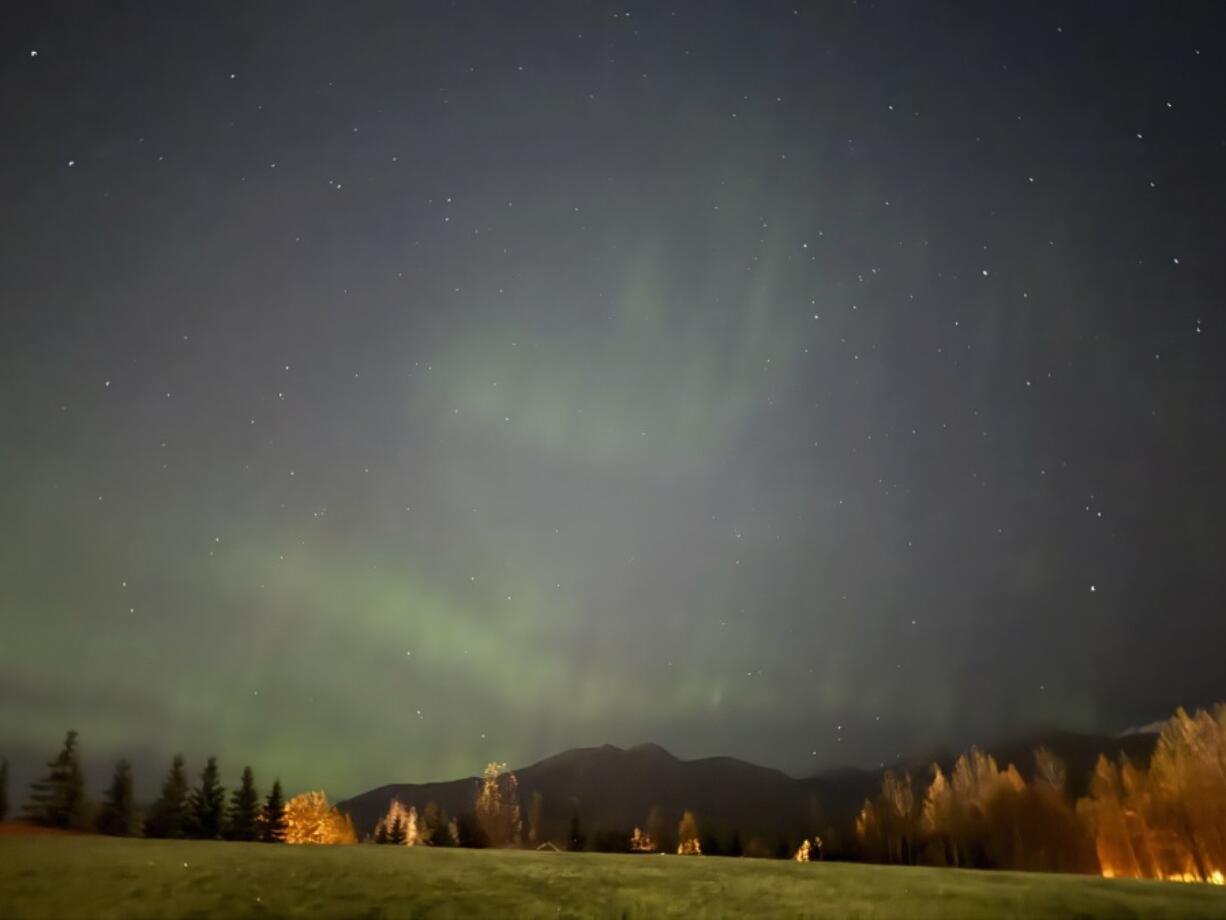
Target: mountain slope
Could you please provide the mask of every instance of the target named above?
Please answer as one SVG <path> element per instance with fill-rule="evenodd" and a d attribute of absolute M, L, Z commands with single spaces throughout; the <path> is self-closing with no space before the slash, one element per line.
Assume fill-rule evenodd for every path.
<path fill-rule="evenodd" d="M 799 838 L 810 833 L 815 818 L 811 790 L 782 772 L 723 756 L 683 762 L 654 743 L 624 749 L 609 745 L 567 751 L 516 771 L 525 825 L 534 793 L 542 795 L 540 839 L 564 842 L 573 816 L 577 816 L 589 837 L 602 830 L 628 833 L 636 826 L 643 826 L 652 807 L 659 807 L 664 826 L 675 829 L 684 809 L 696 811 L 704 831 L 727 837 L 734 830 L 767 838 L 772 849 L 780 839 Z M 370 832 L 395 798 L 420 810 L 433 799 L 453 816 L 471 811 L 480 787 L 480 778 L 472 777 L 445 783 L 384 785 L 338 804 L 350 813 L 360 836 Z"/>
<path fill-rule="evenodd" d="M 658 806 L 664 826 L 672 831 L 686 809 L 696 812 L 703 835 L 714 835 L 725 846 L 735 830 L 745 845 L 755 838 L 772 853 L 781 845 L 792 847 L 801 839 L 819 832 L 828 842 L 828 851 L 837 852 L 849 844 L 855 816 L 865 798 L 880 788 L 882 770 L 838 769 L 798 780 L 775 770 L 725 756 L 682 761 L 656 744 L 643 744 L 624 749 L 610 745 L 569 750 L 516 770 L 526 833 L 530 806 L 536 792 L 542 800 L 539 840 L 564 844 L 572 818 L 577 815 L 589 839 L 602 830 L 628 834 L 636 826 L 644 827 L 649 810 Z M 1116 738 L 1060 732 L 1019 737 L 986 748 L 1002 765 L 1013 762 L 1026 777 L 1033 771 L 1033 749 L 1046 745 L 1066 761 L 1073 795 L 1083 794 L 1094 762 L 1101 752 L 1114 759 L 1122 754 L 1143 762 L 1151 753 L 1156 735 L 1136 734 Z M 479 776 L 440 783 L 383 785 L 338 804 L 352 816 L 360 837 L 368 834 L 395 798 L 421 812 L 431 799 L 453 816 L 471 812 L 482 783 Z M 948 771 L 955 757 L 938 755 L 904 763 L 919 783 L 926 782 L 930 764 L 935 761 Z"/>

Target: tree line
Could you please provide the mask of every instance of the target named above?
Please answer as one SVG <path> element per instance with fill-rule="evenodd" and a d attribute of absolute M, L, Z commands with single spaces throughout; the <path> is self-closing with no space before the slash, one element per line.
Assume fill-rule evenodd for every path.
<path fill-rule="evenodd" d="M 71 730 L 45 776 L 31 785 L 30 796 L 22 811 L 24 819 L 46 827 L 152 838 L 281 842 L 293 844 L 353 844 L 358 842 L 351 816 L 331 805 L 323 791 L 305 792 L 285 800 L 279 778 L 265 799 L 258 796 L 251 767 L 244 768 L 239 786 L 226 795 L 216 757 L 209 757 L 195 786 L 190 786 L 183 755 L 174 756 L 156 801 L 142 813 L 134 803 L 132 765 L 121 759 L 100 803 L 87 799 L 76 732 Z M 659 807 L 651 808 L 643 824 L 630 830 L 602 828 L 586 833 L 576 812 L 561 846 L 544 839 L 541 830 L 543 799 L 539 791 L 532 794 L 524 820 L 517 778 L 503 763 L 488 764 L 470 811 L 451 817 L 436 801 L 427 802 L 421 812 L 394 799 L 366 842 L 388 845 L 480 848 L 547 847 L 577 851 L 632 853 L 675 852 L 679 854 L 791 858 L 794 848 L 782 839 L 774 848 L 755 838 L 743 846 L 738 832 L 723 840 L 709 829 L 702 833 L 695 812 L 686 809 L 675 829 L 667 824 Z M 0 820 L 7 814 L 7 761 L 0 761 Z"/>
<path fill-rule="evenodd" d="M 1219 704 L 1212 712 L 1198 711 L 1191 717 L 1181 708 L 1164 726 L 1147 768 L 1122 760 L 1116 764 L 1100 756 L 1092 775 L 1089 795 L 1078 802 L 1078 814 L 1092 830 L 1102 874 L 1114 877 L 1175 879 L 1226 884 L 1226 704 Z"/>
<path fill-rule="evenodd" d="M 581 851 L 632 853 L 675 852 L 680 855 L 773 856 L 790 859 L 793 850 L 785 843 L 772 850 L 756 839 L 744 848 L 736 830 L 724 846 L 712 832 L 700 833 L 698 819 L 692 810 L 683 813 L 675 832 L 671 835 L 659 807 L 651 808 L 643 825 L 630 830 L 598 829 L 590 836 L 584 832 L 578 813 L 573 815 L 562 847 L 541 836 L 543 798 L 539 791 L 532 793 L 526 823 L 523 816 L 517 776 L 502 763 L 490 763 L 486 768 L 471 811 L 449 820 L 446 813 L 435 801 L 427 802 L 420 816 L 415 806 L 406 806 L 398 799 L 392 799 L 386 813 L 378 820 L 368 842 L 383 845 L 418 846 L 454 846 L 474 848 L 498 848 L 543 847 Z M 817 851 L 820 856 L 820 841 L 815 840 Z"/>
<path fill-rule="evenodd" d="M 1027 780 L 1013 763 L 1002 768 L 992 756 L 974 748 L 957 758 L 948 774 L 936 763 L 920 776 L 905 770 L 886 770 L 878 793 L 866 799 L 855 820 L 855 858 L 886 863 L 1089 873 L 1115 877 L 1172 879 L 1226 883 L 1226 703 L 1209 711 L 1177 712 L 1164 725 L 1147 764 L 1099 756 L 1086 795 L 1074 801 L 1065 764 L 1050 749 L 1036 749 Z M 175 755 L 156 801 L 142 816 L 134 805 L 132 766 L 121 759 L 100 803 L 87 798 L 75 731 L 70 731 L 44 777 L 33 783 L 22 813 L 27 820 L 49 827 L 151 837 L 327 844 L 358 843 L 351 817 L 330 804 L 322 790 L 285 799 L 278 778 L 265 798 L 258 795 L 251 767 L 244 768 L 239 785 L 228 793 L 221 784 L 216 757 L 209 757 L 194 786 L 189 785 L 183 756 Z M 738 832 L 723 840 L 701 830 L 696 814 L 686 810 L 674 831 L 656 807 L 632 831 L 598 828 L 589 836 L 574 813 L 564 841 L 544 841 L 541 830 L 542 796 L 533 792 L 524 817 L 517 777 L 501 763 L 487 766 L 470 811 L 452 818 L 433 800 L 421 811 L 394 800 L 367 840 L 375 844 L 474 847 L 552 847 L 557 849 L 789 858 L 805 861 L 824 855 L 821 838 L 771 847 L 756 838 L 743 845 Z M 8 813 L 8 762 L 0 759 L 0 820 Z"/>
<path fill-rule="evenodd" d="M 1219 704 L 1212 712 L 1200 711 L 1191 717 L 1181 708 L 1164 725 L 1147 765 L 1134 763 L 1121 753 L 1118 763 L 1100 755 L 1091 777 L 1088 796 L 1072 801 L 1065 764 L 1047 748 L 1035 749 L 1032 778 L 1027 782 L 1012 763 L 1001 769 L 994 758 L 974 748 L 957 759 L 948 777 L 936 763 L 929 768 L 926 788 L 906 771 L 885 771 L 880 792 L 863 803 L 855 828 L 861 858 L 876 862 L 1089 873 L 1120 877 L 1226 882 L 1226 704 Z"/>
<path fill-rule="evenodd" d="M 133 773 L 129 760 L 119 760 L 101 802 L 95 803 L 87 797 L 76 731 L 69 731 L 57 756 L 47 764 L 47 773 L 31 785 L 29 797 L 23 808 L 23 818 L 37 825 L 67 830 L 96 831 L 107 835 L 178 839 L 219 839 L 243 841 L 285 842 L 287 830 L 287 806 L 279 779 L 275 779 L 270 791 L 262 800 L 256 789 L 252 768 L 244 767 L 239 785 L 226 796 L 215 757 L 209 757 L 196 785 L 190 787 L 182 754 L 174 757 L 157 799 L 143 816 L 135 806 Z M 7 812 L 7 760 L 0 771 L 0 820 Z"/>

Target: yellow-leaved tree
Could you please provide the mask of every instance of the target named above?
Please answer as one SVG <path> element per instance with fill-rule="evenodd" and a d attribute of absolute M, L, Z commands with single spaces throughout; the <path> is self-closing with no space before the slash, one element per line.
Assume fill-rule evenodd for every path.
<path fill-rule="evenodd" d="M 630 839 L 630 852 L 649 853 L 657 852 L 658 847 L 656 841 L 648 834 L 636 826 Z"/>
<path fill-rule="evenodd" d="M 340 812 L 330 805 L 324 791 L 313 791 L 300 794 L 290 799 L 285 805 L 285 842 L 292 844 L 353 844 L 358 841 L 350 815 Z"/>
<path fill-rule="evenodd" d="M 909 774 L 888 770 L 884 773 L 880 795 L 866 800 L 857 818 L 856 831 L 862 847 L 870 858 L 893 863 L 910 863 L 915 861 L 915 850 L 920 818 Z"/>
<path fill-rule="evenodd" d="M 485 770 L 481 791 L 475 805 L 476 820 L 492 847 L 516 847 L 521 844 L 522 824 L 518 791 L 518 783 L 514 773 L 507 769 L 506 764 L 490 763 Z"/>
<path fill-rule="evenodd" d="M 1117 767 L 1101 756 L 1095 768 L 1088 796 L 1078 802 L 1078 812 L 1090 822 L 1102 874 L 1111 877 L 1145 878 L 1226 883 L 1226 705 L 1220 703 L 1211 713 L 1200 709 L 1193 717 L 1181 708 L 1164 725 L 1146 771 L 1123 758 Z"/>
<path fill-rule="evenodd" d="M 678 841 L 677 854 L 682 855 L 701 855 L 702 851 L 699 838 L 699 832 L 695 816 L 692 811 L 686 810 L 678 826 Z"/>

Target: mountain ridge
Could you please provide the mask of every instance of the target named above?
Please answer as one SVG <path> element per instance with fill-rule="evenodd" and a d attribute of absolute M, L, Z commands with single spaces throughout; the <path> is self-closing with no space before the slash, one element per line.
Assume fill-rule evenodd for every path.
<path fill-rule="evenodd" d="M 884 768 L 836 767 L 801 777 L 725 755 L 683 760 L 655 742 L 642 742 L 623 749 L 612 744 L 568 749 L 515 770 L 526 834 L 533 797 L 541 796 L 537 841 L 564 845 L 575 816 L 590 839 L 600 833 L 629 835 L 633 828 L 645 826 L 648 813 L 656 807 L 665 828 L 675 828 L 684 810 L 695 811 L 703 835 L 723 846 L 734 834 L 746 845 L 753 841 L 770 852 L 780 852 L 817 833 L 828 841 L 828 854 L 836 855 L 850 845 L 855 816 L 866 797 L 879 789 Z M 1033 769 L 1033 749 L 1047 746 L 1066 761 L 1073 796 L 1083 795 L 1097 756 L 1147 758 L 1158 736 L 1151 734 L 1111 736 L 1049 730 L 1016 736 L 981 748 L 1004 765 L 1011 762 L 1028 778 Z M 440 782 L 385 784 L 339 802 L 337 807 L 351 815 L 360 838 L 369 834 L 395 798 L 421 812 L 433 800 L 453 817 L 471 813 L 483 780 L 475 775 Z M 908 770 L 917 779 L 925 778 L 932 762 L 948 772 L 957 754 L 933 752 L 932 756 L 902 759 L 890 768 Z"/>

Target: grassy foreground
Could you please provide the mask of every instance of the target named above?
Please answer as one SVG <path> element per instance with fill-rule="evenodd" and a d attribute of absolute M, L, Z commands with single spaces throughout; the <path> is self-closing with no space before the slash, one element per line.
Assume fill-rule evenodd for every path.
<path fill-rule="evenodd" d="M 1226 918 L 1226 889 L 1203 885 L 1115 881 L 1083 877 L 731 859 L 374 847 L 298 847 L 212 842 L 127 840 L 85 836 L 0 836 L 0 916 L 7 920 L 109 918 L 126 920 L 221 917 L 399 918 L 418 917 L 642 917 L 770 916 L 827 918 L 1182 918 Z"/>

